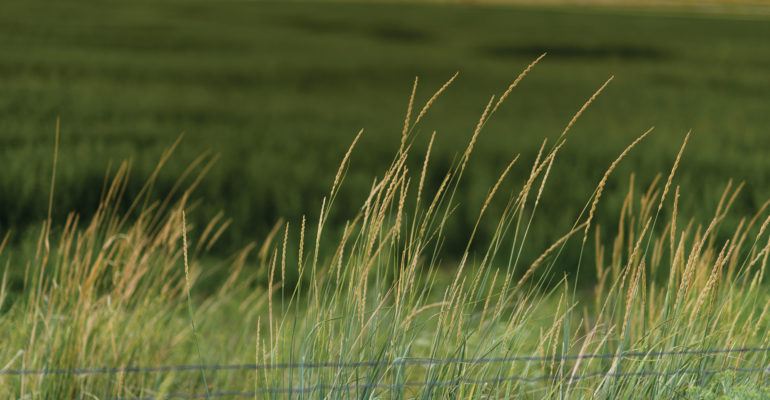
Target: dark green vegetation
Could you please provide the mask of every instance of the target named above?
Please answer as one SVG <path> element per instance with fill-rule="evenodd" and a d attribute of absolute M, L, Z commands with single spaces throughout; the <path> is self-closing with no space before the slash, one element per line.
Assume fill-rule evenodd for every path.
<path fill-rule="evenodd" d="M 566 10 L 460 6 L 209 1 L 35 2 L 7 0 L 0 4 L 0 235 L 13 228 L 17 244 L 29 225 L 37 228 L 46 215 L 56 116 L 62 117 L 61 146 L 53 219 L 60 223 L 71 209 L 86 213 L 96 208 L 108 166 L 130 157 L 134 165 L 127 198 L 138 192 L 162 154 L 184 131 L 184 139 L 159 176 L 153 192 L 162 198 L 192 161 L 206 151 L 222 155 L 196 192 L 203 201 L 190 217 L 199 226 L 222 209 L 234 221 L 222 241 L 224 251 L 243 247 L 247 241 L 262 238 L 282 215 L 296 225 L 302 212 L 319 209 L 341 158 L 358 129 L 366 128 L 335 209 L 358 206 L 371 184 L 372 173 L 386 166 L 397 148 L 413 76 L 421 76 L 416 103 L 421 104 L 457 70 L 461 74 L 418 128 L 423 132 L 415 143 L 416 154 L 424 151 L 431 131 L 438 131 L 428 184 L 434 187 L 470 136 L 490 92 L 500 94 L 521 69 L 545 50 L 549 54 L 518 87 L 481 134 L 458 198 L 462 203 L 445 245 L 462 247 L 488 189 L 510 159 L 520 152 L 523 157 L 512 173 L 517 186 L 526 175 L 543 138 L 555 138 L 587 98 L 612 74 L 617 77 L 575 126 L 555 165 L 529 239 L 537 251 L 566 232 L 609 164 L 632 139 L 654 124 L 657 130 L 626 159 L 610 180 L 598 217 L 611 227 L 632 170 L 644 188 L 659 171 L 667 172 L 688 129 L 695 131 L 679 171 L 682 191 L 690 194 L 681 208 L 695 217 L 711 214 L 729 177 L 749 182 L 734 207 L 738 214 L 753 213 L 768 197 L 770 126 L 770 24 L 767 19 L 747 20 L 695 15 L 635 15 L 610 11 Z M 340 221 L 351 214 L 332 216 L 329 229 Z"/>

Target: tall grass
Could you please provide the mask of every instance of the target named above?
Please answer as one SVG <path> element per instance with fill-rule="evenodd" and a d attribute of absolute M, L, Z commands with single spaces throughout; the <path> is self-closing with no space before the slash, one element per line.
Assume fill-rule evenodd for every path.
<path fill-rule="evenodd" d="M 459 206 L 454 197 L 472 158 L 475 140 L 507 95 L 539 58 L 522 73 L 500 99 L 490 98 L 463 153 L 446 173 L 437 191 L 428 193 L 424 184 L 435 134 L 430 137 L 427 154 L 413 154 L 412 146 L 420 137 L 416 126 L 426 109 L 412 122 L 414 94 L 410 100 L 400 146 L 389 167 L 373 181 L 367 197 L 357 210 L 337 210 L 350 216 L 335 248 L 322 246 L 325 228 L 343 184 L 360 131 L 342 162 L 316 220 L 278 224 L 259 249 L 250 245 L 223 265 L 207 266 L 202 257 L 224 224 L 218 219 L 202 229 L 186 225 L 184 215 L 196 212 L 189 201 L 193 188 L 160 204 L 145 202 L 153 178 L 126 215 L 118 211 L 129 170 L 124 164 L 105 188 L 99 211 L 86 223 L 71 214 L 57 233 L 59 245 L 49 246 L 49 224 L 43 226 L 36 255 L 8 267 L 25 267 L 24 291 L 12 296 L 3 284 L 0 294 L 0 365 L 8 370 L 70 369 L 79 367 L 193 365 L 185 370 L 76 374 L 63 371 L 51 374 L 0 374 L 0 395 L 4 398 L 160 398 L 177 393 L 215 394 L 233 390 L 254 398 L 641 398 L 703 397 L 734 392 L 752 396 L 767 395 L 766 372 L 741 370 L 768 366 L 767 351 L 704 353 L 699 350 L 768 347 L 768 295 L 763 282 L 770 246 L 765 207 L 746 217 L 727 242 L 719 242 L 716 234 L 741 188 L 727 187 L 711 221 L 682 221 L 675 173 L 681 151 L 663 186 L 656 181 L 641 193 L 631 180 L 613 239 L 605 239 L 593 216 L 611 171 L 638 139 L 612 164 L 569 231 L 532 261 L 521 256 L 533 218 L 566 210 L 538 210 L 540 199 L 569 128 L 595 97 L 590 98 L 550 148 L 544 142 L 525 182 L 505 182 L 518 157 L 502 169 L 477 218 L 497 221 L 497 228 L 482 252 L 473 252 L 476 229 L 467 232 L 468 244 L 456 266 L 448 270 L 444 242 L 447 224 Z M 596 282 L 590 296 L 560 273 L 559 257 L 568 241 L 596 254 Z M 221 268 L 229 268 L 225 278 L 209 296 L 196 295 L 196 285 Z M 199 371 L 198 363 L 257 364 L 259 368 Z M 493 201 L 505 204 L 500 215 L 487 214 Z M 422 167 L 414 172 L 408 168 L 414 157 Z M 519 188 L 501 200 L 512 184 Z M 515 360 L 488 360 L 524 356 Z M 463 359 L 455 362 L 425 360 Z"/>

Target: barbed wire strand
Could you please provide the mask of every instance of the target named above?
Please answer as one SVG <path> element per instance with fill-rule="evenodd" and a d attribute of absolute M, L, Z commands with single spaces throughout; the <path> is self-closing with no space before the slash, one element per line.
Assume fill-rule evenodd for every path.
<path fill-rule="evenodd" d="M 680 370 L 664 372 L 656 371 L 645 371 L 618 373 L 598 372 L 579 375 L 564 374 L 560 375 L 544 375 L 535 377 L 513 376 L 485 379 L 460 378 L 447 381 L 425 382 L 407 382 L 392 385 L 373 383 L 366 383 L 347 385 L 334 385 L 320 384 L 298 388 L 266 388 L 251 392 L 231 391 L 214 391 L 209 394 L 203 393 L 171 393 L 166 395 L 161 399 L 196 399 L 209 397 L 251 397 L 268 394 L 305 394 L 315 392 L 320 390 L 325 392 L 354 391 L 369 389 L 393 391 L 409 387 L 440 387 L 453 386 L 461 384 L 498 384 L 515 381 L 530 383 L 547 380 L 561 381 L 566 380 L 583 380 L 598 377 L 669 377 L 679 375 L 689 375 L 693 374 L 712 375 L 724 372 L 733 372 L 748 373 L 763 372 L 770 375 L 770 366 L 759 368 L 750 368 L 728 367 L 711 370 Z M 148 397 L 114 398 L 110 400 L 158 400 L 156 396 Z"/>
<path fill-rule="evenodd" d="M 426 366 L 452 364 L 481 364 L 490 363 L 534 361 L 563 361 L 589 359 L 610 359 L 628 357 L 638 357 L 653 358 L 678 355 L 711 355 L 737 353 L 747 353 L 766 352 L 770 351 L 770 347 L 748 347 L 733 349 L 681 350 L 673 351 L 605 353 L 595 354 L 543 356 L 522 356 L 478 358 L 429 359 L 425 358 L 403 359 L 388 361 L 334 362 L 306 362 L 263 364 L 239 364 L 225 365 L 221 364 L 195 365 L 143 366 L 61 369 L 8 369 L 0 370 L 0 375 L 76 375 L 99 374 L 144 373 L 197 370 L 201 368 L 207 371 L 230 370 L 262 370 L 295 369 L 347 368 L 402 366 L 421 365 Z"/>

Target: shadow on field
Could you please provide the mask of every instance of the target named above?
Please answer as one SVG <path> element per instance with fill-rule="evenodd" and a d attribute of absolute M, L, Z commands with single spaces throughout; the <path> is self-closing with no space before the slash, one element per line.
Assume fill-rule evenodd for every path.
<path fill-rule="evenodd" d="M 476 51 L 481 55 L 496 58 L 523 57 L 534 58 L 547 51 L 549 58 L 570 59 L 605 59 L 614 58 L 628 60 L 649 60 L 660 61 L 672 58 L 671 54 L 663 50 L 654 47 L 623 44 L 594 46 L 576 45 L 564 45 L 544 44 L 540 45 L 522 44 L 493 44 L 479 47 Z"/>
<path fill-rule="evenodd" d="M 409 44 L 424 43 L 435 40 L 435 36 L 431 33 L 425 30 L 405 25 L 395 25 L 391 23 L 369 26 L 353 23 L 348 20 L 342 19 L 318 18 L 303 16 L 301 17 L 294 17 L 286 21 L 286 24 L 304 32 L 316 34 L 347 34 L 365 36 L 379 41 Z"/>

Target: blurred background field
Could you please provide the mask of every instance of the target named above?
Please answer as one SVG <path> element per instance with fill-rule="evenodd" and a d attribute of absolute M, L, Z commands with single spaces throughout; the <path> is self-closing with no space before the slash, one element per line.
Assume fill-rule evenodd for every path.
<path fill-rule="evenodd" d="M 639 187 L 646 187 L 658 173 L 668 173 L 687 130 L 694 130 L 679 171 L 679 182 L 690 200 L 680 206 L 686 216 L 708 221 L 729 178 L 748 182 L 734 207 L 742 214 L 753 214 L 770 195 L 767 184 L 770 167 L 770 18 L 764 14 L 699 13 L 685 9 L 646 9 L 447 4 L 205 1 L 37 2 L 6 0 L 0 4 L 0 233 L 13 232 L 11 246 L 20 248 L 37 233 L 47 213 L 56 118 L 61 117 L 61 140 L 54 206 L 55 226 L 72 210 L 88 215 L 97 206 L 107 170 L 130 158 L 134 164 L 127 197 L 139 191 L 162 154 L 184 132 L 180 145 L 161 172 L 153 192 L 162 199 L 192 161 L 205 152 L 221 155 L 196 192 L 202 202 L 189 217 L 199 226 L 222 210 L 233 222 L 216 249 L 223 255 L 264 237 L 282 216 L 297 226 L 303 213 L 317 213 L 341 159 L 359 128 L 365 129 L 331 223 L 340 226 L 368 192 L 373 174 L 386 168 L 396 150 L 414 77 L 419 75 L 418 106 L 458 70 L 461 75 L 420 124 L 416 155 L 424 151 L 431 133 L 437 131 L 429 185 L 436 186 L 458 152 L 464 148 L 491 93 L 499 95 L 527 64 L 545 51 L 549 54 L 522 82 L 482 133 L 458 198 L 461 203 L 444 246 L 462 248 L 488 190 L 507 163 L 518 153 L 522 157 L 506 190 L 521 184 L 544 138 L 554 140 L 581 105 L 610 75 L 616 78 L 574 127 L 564 150 L 557 159 L 529 238 L 535 256 L 567 231 L 610 163 L 632 140 L 653 125 L 656 131 L 625 160 L 610 180 L 599 214 L 599 224 L 613 225 L 633 170 Z M 482 234 L 488 234 L 496 221 L 485 221 Z M 560 262 L 570 272 L 569 255 Z"/>

